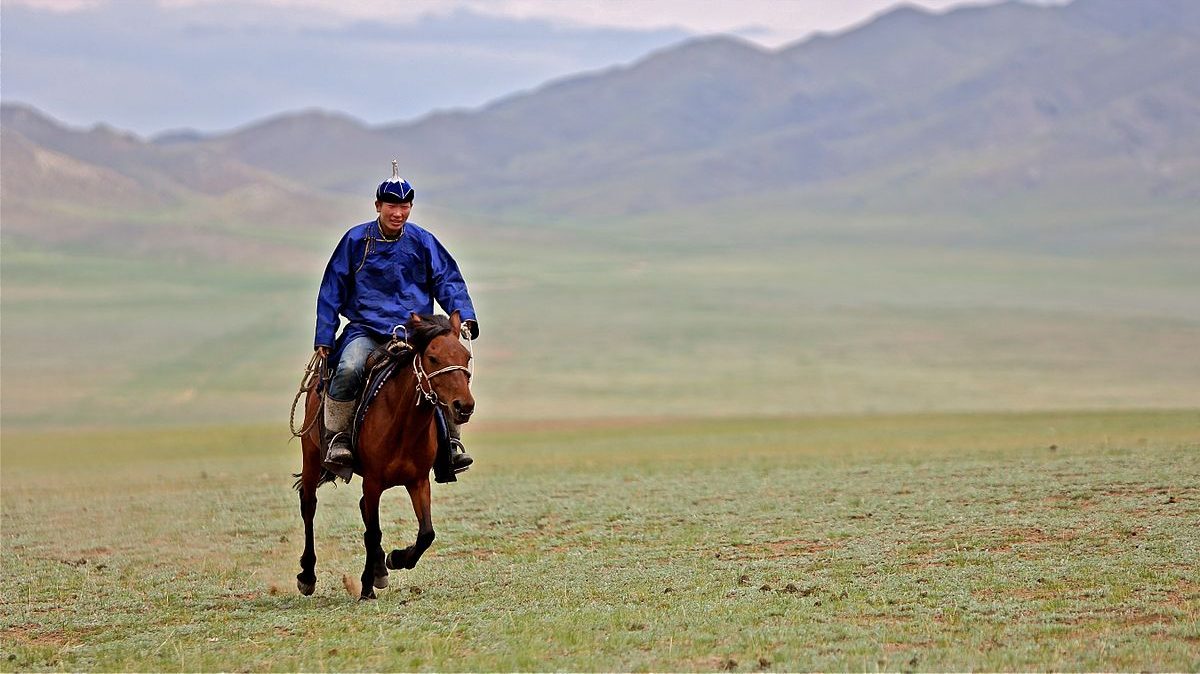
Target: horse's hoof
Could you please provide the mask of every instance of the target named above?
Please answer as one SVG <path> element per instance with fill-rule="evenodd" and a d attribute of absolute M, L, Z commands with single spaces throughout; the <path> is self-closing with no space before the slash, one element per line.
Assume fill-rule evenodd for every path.
<path fill-rule="evenodd" d="M 404 549 L 393 550 L 388 556 L 386 560 L 386 566 L 390 569 L 399 570 L 401 569 L 410 570 L 414 568 L 417 562 L 413 550 L 413 546 L 409 546 Z"/>
<path fill-rule="evenodd" d="M 315 589 L 315 583 L 307 583 L 297 578 L 297 587 L 299 591 L 302 595 L 308 596 L 312 595 Z"/>
<path fill-rule="evenodd" d="M 359 601 L 361 602 L 365 601 L 374 600 L 377 598 L 374 592 L 372 591 L 369 593 L 364 593 L 360 596 Z"/>
<path fill-rule="evenodd" d="M 377 576 L 374 578 L 373 585 L 376 589 L 384 589 L 388 587 L 389 583 L 389 577 L 385 575 L 383 576 Z"/>

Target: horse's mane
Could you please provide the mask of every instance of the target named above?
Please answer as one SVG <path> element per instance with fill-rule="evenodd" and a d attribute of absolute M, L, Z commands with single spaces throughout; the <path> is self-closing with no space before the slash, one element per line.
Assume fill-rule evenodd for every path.
<path fill-rule="evenodd" d="M 406 324 L 407 340 L 418 353 L 423 351 L 433 339 L 453 331 L 448 317 L 440 315 L 421 315 L 419 323 L 410 318 Z"/>

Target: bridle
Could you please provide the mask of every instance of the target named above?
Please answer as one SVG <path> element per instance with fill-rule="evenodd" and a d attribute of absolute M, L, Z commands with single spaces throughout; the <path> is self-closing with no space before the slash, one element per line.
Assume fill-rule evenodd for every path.
<path fill-rule="evenodd" d="M 435 377 L 455 371 L 463 371 L 467 373 L 467 383 L 469 389 L 473 371 L 473 351 L 469 338 L 466 345 L 469 355 L 467 366 L 457 365 L 451 365 L 437 370 L 431 373 L 426 373 L 422 363 L 423 353 L 415 353 L 412 361 L 416 382 L 416 390 L 420 395 L 416 401 L 419 406 L 422 397 L 433 405 L 445 406 L 440 400 L 433 388 L 431 380 Z"/>

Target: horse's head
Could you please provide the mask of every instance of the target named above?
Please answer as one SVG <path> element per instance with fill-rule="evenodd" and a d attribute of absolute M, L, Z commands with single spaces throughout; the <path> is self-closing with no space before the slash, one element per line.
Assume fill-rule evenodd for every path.
<path fill-rule="evenodd" d="M 455 423 L 462 424 L 468 422 L 475 409 L 475 401 L 469 387 L 471 353 L 460 341 L 461 315 L 456 311 L 449 317 L 411 315 L 407 327 L 410 339 L 417 351 L 414 362 L 418 386 L 428 399 L 442 406 Z"/>

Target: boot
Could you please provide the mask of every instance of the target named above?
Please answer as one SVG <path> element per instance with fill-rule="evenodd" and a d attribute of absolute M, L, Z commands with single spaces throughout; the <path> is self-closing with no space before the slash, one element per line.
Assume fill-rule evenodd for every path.
<path fill-rule="evenodd" d="M 355 401 L 338 401 L 326 395 L 324 417 L 328 450 L 322 466 L 348 483 L 353 475 L 354 459 L 349 432 L 355 410 Z"/>
<path fill-rule="evenodd" d="M 464 471 L 473 463 L 473 459 L 465 452 L 461 441 L 459 428 L 439 410 L 437 416 L 439 429 L 439 444 L 437 456 L 433 468 L 435 483 L 451 483 L 457 481 L 456 474 Z"/>
<path fill-rule="evenodd" d="M 449 463 L 452 470 L 456 474 L 466 471 L 473 462 L 472 458 L 466 451 L 461 439 L 461 431 L 460 426 L 447 417 L 445 420 L 450 442 L 450 454 Z"/>

